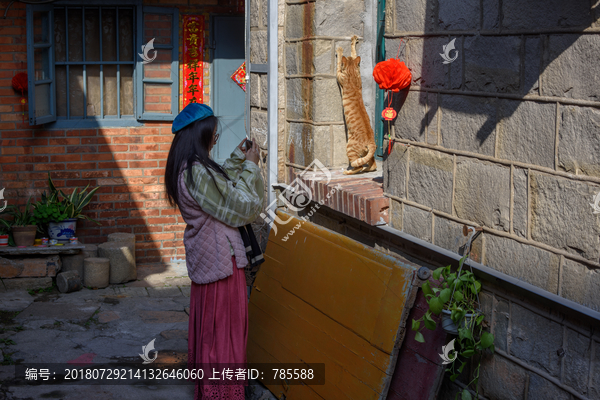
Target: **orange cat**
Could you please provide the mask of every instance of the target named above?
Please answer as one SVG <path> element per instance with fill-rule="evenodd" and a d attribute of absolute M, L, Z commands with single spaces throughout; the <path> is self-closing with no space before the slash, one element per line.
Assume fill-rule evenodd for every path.
<path fill-rule="evenodd" d="M 347 154 L 351 165 L 354 169 L 342 171 L 345 174 L 354 174 L 362 172 L 374 171 L 377 168 L 374 156 L 376 148 L 373 130 L 362 97 L 362 85 L 359 65 L 361 58 L 356 55 L 356 45 L 358 38 L 356 35 L 352 37 L 351 46 L 351 57 L 344 57 L 342 48 L 337 48 L 337 78 L 342 90 L 342 97 L 345 119 L 348 132 Z"/>

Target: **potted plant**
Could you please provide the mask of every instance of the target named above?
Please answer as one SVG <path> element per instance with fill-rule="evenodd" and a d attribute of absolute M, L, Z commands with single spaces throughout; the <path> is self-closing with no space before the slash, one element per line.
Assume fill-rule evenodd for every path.
<path fill-rule="evenodd" d="M 2 219 L 0 219 L 0 247 L 8 246 L 9 238 L 9 233 L 11 230 L 12 225 L 9 221 Z"/>
<path fill-rule="evenodd" d="M 36 202 L 34 213 L 40 224 L 43 234 L 47 231 L 50 238 L 55 239 L 62 243 L 68 243 L 70 238 L 75 236 L 77 219 L 86 219 L 99 225 L 100 223 L 82 214 L 83 208 L 88 205 L 95 193 L 100 188 L 95 188 L 88 192 L 89 184 L 81 192 L 77 188 L 68 196 L 61 190 L 57 189 L 48 172 L 48 180 L 50 191 L 49 196 L 44 192 L 40 201 Z"/>
<path fill-rule="evenodd" d="M 415 340 L 424 343 L 424 338 L 421 331 L 424 327 L 431 330 L 435 330 L 437 325 L 432 316 L 441 314 L 441 325 L 448 334 L 459 335 L 444 348 L 444 364 L 451 364 L 446 370 L 451 373 L 450 380 L 454 381 L 463 371 L 468 360 L 474 356 L 480 356 L 485 349 L 494 350 L 494 336 L 490 333 L 482 330 L 485 316 L 480 309 L 479 294 L 481 290 L 481 282 L 476 279 L 472 271 L 463 271 L 462 269 L 466 256 L 459 261 L 459 270 L 453 273 L 450 266 L 435 269 L 432 274 L 433 278 L 436 282 L 433 286 L 427 281 L 421 286 L 429 307 L 428 311 L 420 318 L 412 321 L 412 330 L 416 331 Z M 472 399 L 468 387 L 472 385 L 476 387 L 477 399 L 478 393 L 477 385 L 481 361 L 481 357 L 479 357 L 473 373 L 473 378 L 460 394 L 463 400 Z M 449 353 L 454 350 L 453 355 Z"/>
<path fill-rule="evenodd" d="M 12 216 L 13 220 L 11 224 L 11 228 L 14 241 L 17 246 L 32 246 L 34 243 L 37 227 L 35 218 L 31 209 L 31 198 L 29 198 L 25 206 L 25 210 L 22 212 L 17 206 L 8 206 L 6 210 L 8 210 L 8 214 Z"/>

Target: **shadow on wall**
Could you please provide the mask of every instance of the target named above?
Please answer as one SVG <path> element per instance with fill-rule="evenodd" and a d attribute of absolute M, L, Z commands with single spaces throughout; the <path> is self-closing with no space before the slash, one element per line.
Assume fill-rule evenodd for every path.
<path fill-rule="evenodd" d="M 494 155 L 494 139 L 498 122 L 511 117 L 523 103 L 521 99 L 528 95 L 567 98 L 595 101 L 600 100 L 597 79 L 585 64 L 594 64 L 593 57 L 597 52 L 595 35 L 580 32 L 594 24 L 598 6 L 590 7 L 590 1 L 577 0 L 573 2 L 532 0 L 528 1 L 481 2 L 471 0 L 463 2 L 405 0 L 396 4 L 396 17 L 394 29 L 401 35 L 407 33 L 402 43 L 400 38 L 386 39 L 387 58 L 395 56 L 400 46 L 400 59 L 406 62 L 412 74 L 412 87 L 394 95 L 392 103 L 398 114 L 395 124 L 396 135 L 405 139 L 420 141 L 473 152 Z M 438 139 L 437 116 L 438 109 L 452 111 L 445 115 Z M 448 58 L 453 61 L 444 63 L 443 49 L 453 38 L 455 49 L 447 52 Z M 443 134 L 451 130 L 461 130 L 460 137 Z M 421 111 L 425 106 L 427 110 L 423 119 Z"/>

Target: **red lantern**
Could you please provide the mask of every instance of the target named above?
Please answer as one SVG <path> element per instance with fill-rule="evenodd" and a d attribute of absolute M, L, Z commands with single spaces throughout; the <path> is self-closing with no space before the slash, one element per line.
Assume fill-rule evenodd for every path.
<path fill-rule="evenodd" d="M 28 89 L 28 78 L 26 72 L 20 72 L 15 75 L 12 79 L 12 86 L 14 90 L 21 92 L 21 103 L 23 106 L 23 114 L 22 112 L 23 120 L 24 124 L 25 112 L 25 108 L 26 100 L 24 94 Z"/>
<path fill-rule="evenodd" d="M 412 77 L 411 72 L 403 62 L 393 58 L 378 63 L 373 70 L 373 77 L 378 84 L 380 89 L 389 90 L 396 92 L 405 88 L 410 84 Z"/>

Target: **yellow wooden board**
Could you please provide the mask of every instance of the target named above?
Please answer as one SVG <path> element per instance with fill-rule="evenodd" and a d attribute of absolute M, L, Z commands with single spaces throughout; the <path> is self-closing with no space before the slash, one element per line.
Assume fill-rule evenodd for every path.
<path fill-rule="evenodd" d="M 278 236 L 271 230 L 263 264 L 256 278 L 250 299 L 249 318 L 248 362 L 253 363 L 325 363 L 325 385 L 288 385 L 284 382 L 267 386 L 277 397 L 289 400 L 332 399 L 364 400 L 385 399 L 395 364 L 397 353 L 404 335 L 406 319 L 414 301 L 415 289 L 411 284 L 417 267 L 385 254 L 346 237 L 311 223 L 294 218 L 289 224 L 278 226 Z M 293 226 L 298 227 L 286 241 L 281 240 Z M 291 216 L 278 211 L 284 221 Z"/>

